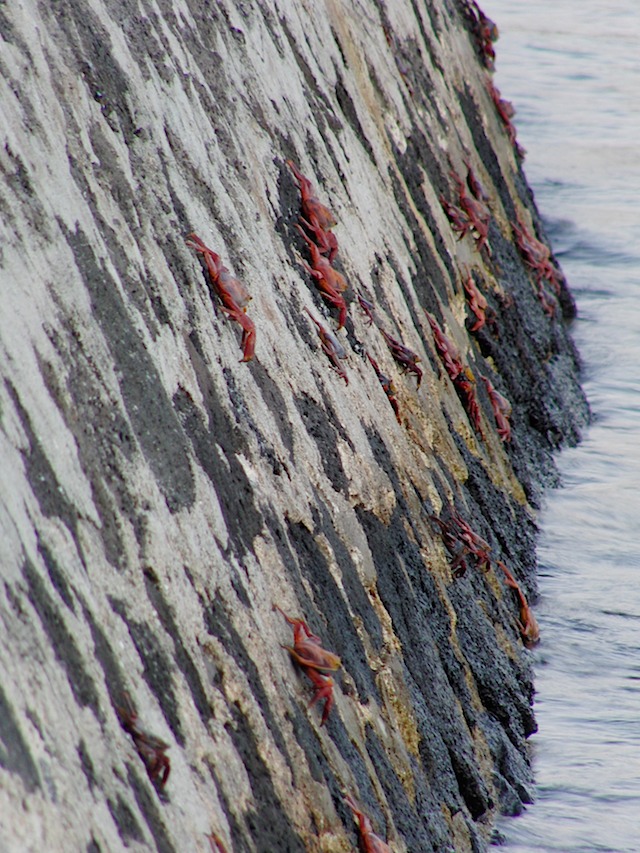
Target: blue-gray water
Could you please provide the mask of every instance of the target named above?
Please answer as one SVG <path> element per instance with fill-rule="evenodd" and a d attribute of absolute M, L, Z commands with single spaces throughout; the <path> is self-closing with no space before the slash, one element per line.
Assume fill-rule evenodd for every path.
<path fill-rule="evenodd" d="M 538 799 L 520 818 L 502 820 L 500 830 L 506 838 L 505 853 L 603 851 L 640 852 L 640 1 L 628 0 L 481 0 L 482 9 L 500 26 L 495 81 L 503 96 L 514 102 L 519 141 L 527 150 L 525 169 L 560 260 L 577 299 L 579 314 L 573 332 L 584 363 L 585 386 L 595 418 L 580 447 L 563 452 L 559 460 L 564 486 L 549 495 L 541 516 L 540 599 L 536 608 L 543 639 L 535 653 L 538 733 L 532 740 Z"/>

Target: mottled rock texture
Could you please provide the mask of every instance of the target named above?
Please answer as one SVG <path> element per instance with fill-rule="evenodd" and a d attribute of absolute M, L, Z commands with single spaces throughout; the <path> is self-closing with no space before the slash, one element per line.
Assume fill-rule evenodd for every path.
<path fill-rule="evenodd" d="M 357 827 L 342 795 L 352 794 L 393 851 L 484 851 L 498 810 L 516 813 L 532 794 L 526 737 L 533 732 L 531 660 L 520 639 L 517 600 L 496 565 L 456 577 L 434 516 L 447 520 L 455 510 L 507 565 L 530 600 L 535 597 L 535 509 L 554 476 L 553 449 L 577 439 L 587 414 L 567 325 L 573 306 L 563 283 L 552 317 L 512 238 L 516 214 L 543 233 L 515 148 L 490 98 L 469 6 L 453 0 L 253 0 L 1 0 L 0 5 L 0 568 L 0 848 L 4 851 L 207 851 L 215 832 L 228 852 L 354 851 Z M 346 325 L 336 333 L 345 349 L 348 384 L 334 371 L 307 312 L 335 331 L 337 317 L 299 261 L 310 256 L 297 229 L 301 194 L 286 161 L 296 162 L 336 217 L 337 268 L 348 281 Z M 328 722 L 321 728 L 322 701 L 309 708 L 314 686 L 284 648 L 293 634 L 274 604 L 307 623 L 342 660 Z M 476 381 L 481 429 L 474 428 L 436 350 L 425 308 L 434 316 L 477 381 L 484 374 L 513 405 L 511 442 L 501 442 L 484 383 Z M 196 254 L 184 242 L 195 231 L 251 291 L 248 312 L 257 329 L 255 359 L 241 364 L 240 327 L 223 313 Z M 457 240 L 438 198 L 457 201 L 451 169 L 465 177 L 467 161 L 487 189 L 490 250 L 477 251 L 472 233 Z M 167 743 L 172 772 L 164 789 L 149 778 L 135 741 L 118 719 L 128 693 L 142 730 Z M 495 321 L 474 332 L 462 284 L 471 271 Z M 423 383 L 393 360 L 380 328 L 419 355 Z M 399 423 L 366 353 L 395 384 Z M 371 324 L 356 297 L 358 290 L 376 307 Z"/>

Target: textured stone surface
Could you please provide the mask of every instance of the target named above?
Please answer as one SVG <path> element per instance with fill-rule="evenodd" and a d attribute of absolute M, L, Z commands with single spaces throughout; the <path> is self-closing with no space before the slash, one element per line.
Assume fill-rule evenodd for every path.
<path fill-rule="evenodd" d="M 217 832 L 229 851 L 350 851 L 357 845 L 354 819 L 341 796 L 350 792 L 394 851 L 484 850 L 498 809 L 515 814 L 532 793 L 526 739 L 534 729 L 530 659 L 519 638 L 516 600 L 496 570 L 453 578 L 442 538 L 428 516 L 458 511 L 508 565 L 529 597 L 535 595 L 535 512 L 543 487 L 555 481 L 552 451 L 577 437 L 588 415 L 562 310 L 546 315 L 511 237 L 517 210 L 541 227 L 518 160 L 491 101 L 469 23 L 454 0 L 263 2 L 183 0 L 22 0 L 0 4 L 0 454 L 2 477 L 0 500 L 0 848 L 4 851 L 208 850 L 207 833 Z M 304 308 L 335 330 L 335 319 L 300 263 L 308 252 L 296 228 L 301 195 L 285 160 L 296 162 L 337 217 L 338 267 L 349 283 L 347 324 L 337 334 L 347 350 L 348 385 L 333 371 Z M 511 443 L 500 442 L 484 385 L 478 383 L 484 441 L 475 431 L 438 357 L 424 309 L 435 316 L 476 376 L 485 375 L 513 404 Z M 283 649 L 292 631 L 272 604 L 303 617 L 342 661 L 334 707 L 324 728 L 308 680 Z M 246 284 L 257 332 L 256 359 L 240 364 L 240 330 L 214 303 L 197 256 L 184 243 L 188 232 L 196 232 Z M 457 241 L 438 199 L 454 199 L 450 167 L 463 174 L 467 158 L 489 192 L 491 257 L 477 252 L 471 235 Z M 117 714 L 127 692 L 138 710 L 141 727 L 169 744 L 171 775 L 163 792 L 153 785 Z M 358 289 L 373 299 L 380 325 L 420 355 L 424 381 L 401 371 L 354 296 Z M 496 324 L 470 335 L 463 285 L 470 268 L 496 315 Z M 366 353 L 394 380 L 403 423 L 398 423 Z"/>

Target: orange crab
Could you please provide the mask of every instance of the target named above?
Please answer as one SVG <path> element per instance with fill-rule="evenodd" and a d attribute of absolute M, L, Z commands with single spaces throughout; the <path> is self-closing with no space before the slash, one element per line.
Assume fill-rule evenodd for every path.
<path fill-rule="evenodd" d="M 227 853 L 227 850 L 219 836 L 213 831 L 205 836 L 209 842 L 211 847 L 212 853 Z"/>
<path fill-rule="evenodd" d="M 360 838 L 360 847 L 364 853 L 392 853 L 391 849 L 387 843 L 374 833 L 371 821 L 367 815 L 362 811 L 352 797 L 348 795 L 343 799 L 352 811 L 354 816 L 358 822 L 358 826 Z"/>
<path fill-rule="evenodd" d="M 185 241 L 187 245 L 203 256 L 208 276 L 210 291 L 216 295 L 220 301 L 222 310 L 243 329 L 242 341 L 243 355 L 242 362 L 248 362 L 254 357 L 256 333 L 255 324 L 245 313 L 248 303 L 252 298 L 243 283 L 231 274 L 227 267 L 222 264 L 220 256 L 208 247 L 204 243 L 195 233 L 190 233 Z"/>
<path fill-rule="evenodd" d="M 322 647 L 320 638 L 312 633 L 305 620 L 298 618 L 289 617 L 277 604 L 273 607 L 278 610 L 293 628 L 294 636 L 294 646 L 283 645 L 290 653 L 295 662 L 300 666 L 313 683 L 315 688 L 315 693 L 309 705 L 311 708 L 318 700 L 325 699 L 325 703 L 320 725 L 324 725 L 327 719 L 333 703 L 333 695 L 334 679 L 326 673 L 337 671 L 341 665 L 340 657 Z"/>
<path fill-rule="evenodd" d="M 337 239 L 332 231 L 326 230 L 316 221 L 307 221 L 304 217 L 300 217 L 300 221 L 308 231 L 314 235 L 316 245 L 320 253 L 328 256 L 329 263 L 332 263 L 338 252 L 338 244 Z"/>

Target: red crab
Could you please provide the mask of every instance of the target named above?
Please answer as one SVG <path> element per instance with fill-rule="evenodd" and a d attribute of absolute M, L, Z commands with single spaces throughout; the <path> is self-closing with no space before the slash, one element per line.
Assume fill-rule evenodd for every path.
<path fill-rule="evenodd" d="M 375 359 L 367 352 L 367 356 L 390 403 L 397 419 L 398 423 L 402 423 L 399 406 L 395 393 L 396 390 L 392 380 L 384 374 L 381 371 Z"/>
<path fill-rule="evenodd" d="M 484 440 L 484 434 L 482 428 L 481 415 L 475 391 L 475 378 L 472 382 L 465 374 L 460 374 L 453 382 L 454 386 L 473 427 L 478 434 L 480 438 Z"/>
<path fill-rule="evenodd" d="M 520 587 L 511 573 L 502 561 L 497 561 L 497 564 L 505 574 L 507 585 L 515 591 L 519 605 L 519 618 L 517 622 L 524 645 L 528 648 L 535 646 L 540 641 L 540 632 L 538 624 L 532 611 Z"/>
<path fill-rule="evenodd" d="M 521 147 L 517 141 L 516 134 L 516 130 L 511 120 L 515 114 L 515 109 L 511 103 L 501 98 L 500 92 L 490 78 L 487 82 L 487 89 L 499 116 L 504 125 L 511 143 L 515 150 L 517 156 L 522 160 L 526 153 L 525 149 Z"/>
<path fill-rule="evenodd" d="M 220 301 L 222 310 L 242 327 L 243 331 L 241 344 L 243 349 L 243 355 L 242 362 L 249 362 L 254 356 L 256 335 L 255 324 L 246 314 L 246 307 L 252 298 L 245 287 L 222 263 L 219 255 L 207 247 L 204 243 L 195 233 L 187 235 L 186 244 L 203 256 L 208 276 L 210 291 L 216 295 Z"/>
<path fill-rule="evenodd" d="M 303 215 L 307 222 L 313 230 L 316 226 L 328 233 L 337 223 L 336 219 L 333 213 L 317 199 L 313 192 L 313 187 L 309 179 L 302 174 L 291 160 L 286 160 L 287 164 L 293 173 L 298 182 L 301 194 L 301 204 Z"/>
<path fill-rule="evenodd" d="M 469 0 L 464 11 L 470 24 L 471 30 L 474 36 L 484 65 L 489 71 L 493 71 L 495 67 L 495 50 L 492 44 L 499 38 L 498 26 L 483 13 L 475 0 Z"/>
<path fill-rule="evenodd" d="M 359 289 L 356 294 L 360 306 L 367 318 L 368 325 L 372 325 L 377 322 L 375 315 L 375 306 L 373 302 L 365 296 Z"/>
<path fill-rule="evenodd" d="M 417 365 L 420 360 L 419 356 L 399 341 L 394 338 L 381 328 L 380 331 L 395 361 L 405 370 L 414 373 L 417 379 L 417 388 L 421 384 L 423 372 Z"/>
<path fill-rule="evenodd" d="M 452 573 L 455 578 L 461 577 L 466 573 L 468 557 L 473 557 L 476 568 L 486 573 L 490 570 L 491 562 L 490 545 L 471 528 L 469 524 L 454 510 L 450 514 L 450 521 L 443 521 L 436 516 L 430 516 L 431 520 L 437 524 L 440 529 L 445 546 L 450 555 L 454 558 L 451 567 Z"/>
<path fill-rule="evenodd" d="M 435 347 L 446 371 L 450 379 L 454 380 L 460 375 L 465 372 L 465 368 L 462 362 L 457 348 L 442 331 L 434 317 L 425 309 L 425 313 L 433 334 Z"/>
<path fill-rule="evenodd" d="M 448 219 L 453 230 L 459 233 L 461 240 L 472 228 L 472 224 L 468 215 L 460 208 L 446 200 L 444 196 L 440 196 L 440 203 Z"/>
<path fill-rule="evenodd" d="M 371 821 L 367 815 L 362 811 L 352 797 L 346 795 L 344 800 L 351 810 L 358 823 L 360 846 L 363 853 L 392 853 L 391 849 L 387 843 L 374 833 Z"/>
<path fill-rule="evenodd" d="M 466 217 L 466 226 L 460 231 L 461 237 L 472 230 L 476 233 L 476 248 L 480 253 L 487 243 L 491 213 L 485 201 L 480 183 L 469 166 L 466 183 L 455 171 L 451 170 L 450 174 L 457 186 L 458 202 L 457 210 L 461 212 L 461 221 L 464 222 Z M 467 186 L 474 188 L 478 195 L 470 195 L 467 191 Z M 458 230 L 457 226 L 452 223 L 454 230 Z"/>
<path fill-rule="evenodd" d="M 317 333 L 321 343 L 321 347 L 332 363 L 339 376 L 344 379 L 347 386 L 349 381 L 345 368 L 341 363 L 347 356 L 346 350 L 335 334 L 329 329 L 316 320 L 311 313 L 305 306 L 305 310 L 316 327 Z"/>
<path fill-rule="evenodd" d="M 469 367 L 464 365 L 456 347 L 441 330 L 436 320 L 425 309 L 425 313 L 433 333 L 436 350 L 466 412 L 472 425 L 480 437 L 484 439 L 481 424 L 481 416 L 475 393 L 475 378 Z"/>
<path fill-rule="evenodd" d="M 338 242 L 333 232 L 324 229 L 316 222 L 309 222 L 304 217 L 300 217 L 300 221 L 304 226 L 309 231 L 314 235 L 316 245 L 320 253 L 324 255 L 328 255 L 328 260 L 331 264 L 338 252 Z"/>
<path fill-rule="evenodd" d="M 517 223 L 511 223 L 513 231 L 520 254 L 526 266 L 535 273 L 538 296 L 546 313 L 551 317 L 555 312 L 555 305 L 544 290 L 543 281 L 547 281 L 558 296 L 561 290 L 559 273 L 551 261 L 551 253 L 549 248 L 534 236 L 518 214 Z"/>
<path fill-rule="evenodd" d="M 512 413 L 512 407 L 510 402 L 501 394 L 497 391 L 489 379 L 481 375 L 481 379 L 485 385 L 488 393 L 495 419 L 498 434 L 503 442 L 509 442 L 511 439 L 511 426 L 509 420 Z"/>
<path fill-rule="evenodd" d="M 469 327 L 469 332 L 475 332 L 484 327 L 487 321 L 486 313 L 488 306 L 487 300 L 478 288 L 472 275 L 469 271 L 467 278 L 463 282 L 463 286 L 466 294 L 468 307 L 476 318 Z"/>
<path fill-rule="evenodd" d="M 320 725 L 324 725 L 327 719 L 333 703 L 333 694 L 334 680 L 327 673 L 338 670 L 341 665 L 341 660 L 338 656 L 322 647 L 320 638 L 313 634 L 304 619 L 289 617 L 277 604 L 273 607 L 278 610 L 293 628 L 294 636 L 294 646 L 283 645 L 313 683 L 315 687 L 315 693 L 309 705 L 310 708 L 319 700 L 326 699 Z"/>
<path fill-rule="evenodd" d="M 137 712 L 128 693 L 123 694 L 124 706 L 116 706 L 116 711 L 121 725 L 125 732 L 132 737 L 136 750 L 144 765 L 150 780 L 160 790 L 164 789 L 169 777 L 171 768 L 169 758 L 165 753 L 170 745 L 143 730 L 139 725 Z"/>
<path fill-rule="evenodd" d="M 345 325 L 347 313 L 347 306 L 342 294 L 348 287 L 347 283 L 342 275 L 332 267 L 328 259 L 322 255 L 317 245 L 308 237 L 300 226 L 295 224 L 308 246 L 311 257 L 311 265 L 301 259 L 302 264 L 315 281 L 324 299 L 339 310 L 338 329 Z"/>

